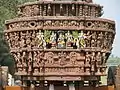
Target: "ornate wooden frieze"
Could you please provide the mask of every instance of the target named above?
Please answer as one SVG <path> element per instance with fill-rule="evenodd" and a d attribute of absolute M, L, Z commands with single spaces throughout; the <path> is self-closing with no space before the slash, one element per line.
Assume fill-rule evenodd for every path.
<path fill-rule="evenodd" d="M 33 73 L 33 75 L 41 76 L 45 75 L 50 77 L 54 77 L 54 75 L 63 76 L 68 76 L 66 75 L 75 76 L 92 75 L 92 72 L 94 72 L 94 75 L 105 75 L 104 69 L 105 71 L 106 67 L 104 66 L 102 66 L 105 61 L 104 61 L 103 57 L 107 57 L 102 55 L 104 54 L 101 52 L 82 52 L 76 51 L 78 52 L 70 51 L 66 51 L 60 52 L 62 51 L 57 51 L 51 52 L 53 51 L 47 51 L 47 50 L 43 52 L 42 50 L 38 51 L 34 51 L 28 52 L 29 51 L 19 52 L 13 53 L 13 57 L 14 56 L 16 61 L 15 62 L 17 63 L 16 68 L 16 75 L 22 74 L 23 75 L 31 75 L 29 74 Z"/>
<path fill-rule="evenodd" d="M 101 18 L 97 19 L 88 18 L 80 17 L 79 19 L 75 17 L 70 18 L 60 17 L 54 18 L 56 17 L 45 17 L 44 19 L 39 17 L 32 18 L 32 17 L 28 19 L 28 18 L 15 19 L 10 21 L 7 21 L 6 24 L 6 29 L 8 29 L 4 31 L 8 32 L 7 31 L 9 32 L 22 30 L 41 29 L 46 29 L 50 30 L 48 29 L 59 30 L 57 29 L 66 30 L 70 29 L 75 30 L 82 30 L 80 29 L 89 30 L 105 31 L 111 32 L 115 30 L 114 25 L 115 27 L 115 23 L 112 21 L 105 19 L 99 19 Z M 52 18 L 54 19 L 51 19 Z"/>
<path fill-rule="evenodd" d="M 112 48 L 113 41 L 115 36 L 115 22 L 111 20 L 99 18 L 103 14 L 102 10 L 102 6 L 95 4 L 93 4 L 92 0 L 62 1 L 58 1 L 38 1 L 24 4 L 19 6 L 18 11 L 18 17 L 10 20 L 6 21 L 5 37 L 8 42 L 11 52 L 15 59 L 15 75 L 23 76 L 24 79 L 30 80 L 34 77 L 44 78 L 44 80 L 63 80 L 67 81 L 74 80 L 72 81 L 79 80 L 89 80 L 94 80 L 93 81 L 97 79 L 99 82 L 99 76 L 105 75 L 106 66 L 106 62 L 111 52 Z M 93 79 L 89 79 L 93 77 L 94 75 Z"/>
<path fill-rule="evenodd" d="M 97 5 L 90 3 L 86 2 L 88 1 L 84 2 L 76 2 L 66 1 L 68 2 L 64 1 L 66 2 L 62 1 L 63 2 L 57 1 L 52 2 L 46 1 L 42 1 L 44 2 L 40 1 L 40 2 L 38 1 L 39 2 L 24 4 L 26 5 L 20 5 L 18 11 L 18 15 L 21 17 L 37 16 L 41 15 L 46 16 L 59 16 L 57 15 L 66 16 L 87 16 L 96 17 L 100 17 L 102 14 L 102 6 L 100 6 L 96 4 Z"/>

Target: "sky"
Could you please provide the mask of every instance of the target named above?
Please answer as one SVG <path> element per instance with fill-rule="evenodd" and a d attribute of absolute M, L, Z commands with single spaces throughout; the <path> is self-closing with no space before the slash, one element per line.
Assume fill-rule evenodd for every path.
<path fill-rule="evenodd" d="M 120 5 L 119 7 L 120 3 L 120 0 L 93 0 L 94 3 L 99 4 L 103 6 L 104 15 L 101 17 L 106 18 L 111 20 L 115 20 L 116 24 L 116 33 L 115 40 L 114 40 L 112 53 L 115 57 L 116 56 L 120 57 Z"/>

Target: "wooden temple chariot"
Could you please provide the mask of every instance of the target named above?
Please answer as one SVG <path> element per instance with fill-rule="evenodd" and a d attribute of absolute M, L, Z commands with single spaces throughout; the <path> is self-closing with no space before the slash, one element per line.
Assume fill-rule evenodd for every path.
<path fill-rule="evenodd" d="M 37 81 L 43 84 L 43 85 L 47 84 L 52 88 L 54 88 L 54 85 L 58 85 L 65 84 L 69 83 L 70 87 L 74 87 L 73 85 L 79 84 L 84 86 L 84 81 L 88 81 L 90 85 L 95 85 L 99 84 L 100 77 L 106 75 L 106 62 L 111 52 L 112 48 L 113 41 L 115 36 L 115 22 L 107 19 L 100 18 L 103 13 L 102 9 L 103 7 L 97 4 L 95 4 L 90 0 L 39 0 L 39 1 L 28 3 L 18 6 L 18 17 L 10 20 L 7 20 L 6 23 L 5 38 L 9 44 L 10 50 L 15 59 L 15 75 L 20 76 L 22 81 L 25 86 L 27 86 L 27 81 L 33 81 L 31 82 Z M 36 83 L 31 83 L 34 84 Z"/>

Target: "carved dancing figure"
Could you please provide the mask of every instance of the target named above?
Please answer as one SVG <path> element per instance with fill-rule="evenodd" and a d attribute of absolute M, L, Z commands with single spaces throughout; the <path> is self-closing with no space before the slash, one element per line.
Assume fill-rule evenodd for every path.
<path fill-rule="evenodd" d="M 81 33 L 80 32 L 78 38 L 80 47 L 83 48 L 85 47 L 85 41 L 84 32 L 82 30 Z"/>

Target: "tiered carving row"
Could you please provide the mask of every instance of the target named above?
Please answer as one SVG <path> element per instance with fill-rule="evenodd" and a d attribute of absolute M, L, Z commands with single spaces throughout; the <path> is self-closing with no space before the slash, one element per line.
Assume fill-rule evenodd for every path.
<path fill-rule="evenodd" d="M 68 2 L 61 1 L 63 2 L 57 1 L 52 2 L 46 1 L 42 2 L 28 3 L 27 5 L 27 3 L 24 5 L 19 6 L 18 16 L 19 15 L 21 17 L 39 16 L 84 16 L 95 17 L 99 17 L 103 14 L 102 9 L 102 7 L 96 4 L 89 3 L 85 2 L 81 1 L 83 2 L 73 2 L 69 1 L 71 2 L 67 1 Z"/>
<path fill-rule="evenodd" d="M 13 50 L 16 49 L 14 50 L 28 49 L 79 49 L 84 48 L 82 49 L 89 48 L 97 48 L 101 50 L 104 49 L 102 50 L 110 51 L 112 48 L 113 39 L 110 38 L 113 38 L 113 33 L 111 32 L 88 31 L 72 31 L 70 30 L 66 31 L 60 30 L 56 31 L 50 30 L 30 30 L 28 31 L 23 31 L 11 32 L 4 34 L 6 35 L 6 39 L 9 43 L 9 47 Z"/>
<path fill-rule="evenodd" d="M 51 17 L 42 17 L 44 18 L 38 17 L 31 18 L 33 17 L 29 18 L 22 18 L 18 19 L 18 18 L 11 20 L 7 21 L 6 24 L 7 29 L 6 32 L 26 30 L 37 29 L 42 29 L 46 30 L 45 29 L 57 30 L 61 29 L 59 30 L 82 30 L 80 29 L 88 30 L 103 31 L 114 32 L 115 30 L 115 23 L 112 21 L 105 19 L 100 19 L 102 18 L 95 19 L 83 17 L 77 17 L 79 18 L 73 17 L 55 17 L 57 18 Z"/>
<path fill-rule="evenodd" d="M 72 52 L 67 51 L 63 52 L 59 51 L 54 52 L 48 51 L 45 52 L 41 51 L 35 51 L 27 52 L 29 51 L 25 51 L 21 52 L 13 53 L 14 58 L 15 56 L 15 61 L 17 65 L 16 66 L 16 74 L 29 75 L 33 72 L 34 72 L 34 75 L 42 75 L 44 74 L 49 76 L 50 75 L 59 75 L 57 76 L 64 75 L 69 75 L 70 73 L 71 77 L 73 75 L 105 75 L 105 71 L 106 67 L 102 66 L 106 63 L 107 56 L 106 58 L 106 53 L 98 52 L 78 52 L 70 51 Z"/>

